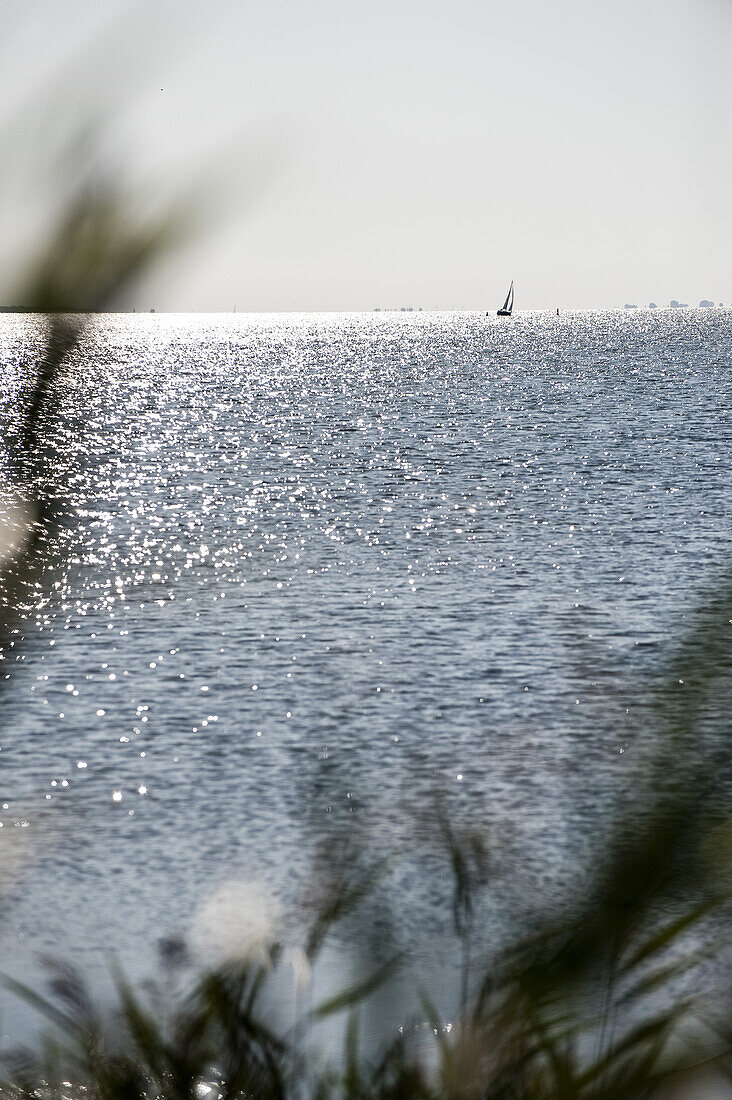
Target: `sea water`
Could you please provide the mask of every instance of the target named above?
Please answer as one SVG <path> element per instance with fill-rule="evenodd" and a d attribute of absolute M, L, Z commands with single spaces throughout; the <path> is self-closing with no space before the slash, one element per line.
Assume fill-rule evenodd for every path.
<path fill-rule="evenodd" d="M 404 854 L 391 916 L 416 938 L 450 928 L 449 876 L 430 846 L 429 810 L 439 801 L 453 821 L 486 829 L 506 874 L 490 911 L 496 927 L 511 921 L 566 876 L 632 771 L 646 686 L 660 676 L 699 597 L 727 562 L 732 534 L 730 313 L 719 309 L 518 315 L 506 322 L 472 313 L 94 316 L 59 384 L 60 412 L 46 430 L 54 480 L 65 487 L 67 519 L 58 534 L 58 560 L 2 663 L 0 778 L 2 885 L 1 969 L 27 978 L 43 952 L 101 974 L 111 949 L 132 973 L 148 973 L 160 936 L 185 935 L 205 899 L 224 882 L 256 879 L 296 909 L 319 836 L 337 836 L 359 818 L 376 848 Z M 43 344 L 43 324 L 32 316 L 0 317 L 0 420 L 6 457 L 15 445 L 29 380 Z"/>

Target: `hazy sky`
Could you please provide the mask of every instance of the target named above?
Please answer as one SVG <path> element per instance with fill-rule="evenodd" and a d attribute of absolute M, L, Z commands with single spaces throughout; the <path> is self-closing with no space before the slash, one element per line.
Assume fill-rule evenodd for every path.
<path fill-rule="evenodd" d="M 732 5 L 721 0 L 556 0 L 489 0 L 225 0 L 130 3 L 94 0 L 0 0 L 4 28 L 0 48 L 0 122 L 7 154 L 0 168 L 4 197 L 0 228 L 10 249 L 0 267 L 7 283 L 8 257 L 39 229 L 42 205 L 60 184 L 52 155 L 94 108 L 104 120 L 104 149 L 153 195 L 202 186 L 217 216 L 139 294 L 138 307 L 229 310 L 361 309 L 407 305 L 429 308 L 496 308 L 514 278 L 517 308 L 597 307 L 710 298 L 732 303 Z"/>

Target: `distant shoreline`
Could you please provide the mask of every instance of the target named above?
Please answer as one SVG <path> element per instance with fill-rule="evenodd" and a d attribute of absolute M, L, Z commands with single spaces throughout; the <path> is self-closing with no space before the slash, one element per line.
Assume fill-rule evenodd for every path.
<path fill-rule="evenodd" d="M 38 310 L 30 307 L 16 306 L 8 306 L 0 305 L 0 313 L 11 314 L 58 314 L 62 315 L 69 314 L 104 314 L 112 312 L 117 313 L 121 312 L 130 314 L 137 313 L 155 314 L 155 308 L 148 311 L 128 310 L 108 310 L 73 308 L 54 308 L 42 310 Z M 168 312 L 179 312 L 177 311 L 165 311 Z"/>
<path fill-rule="evenodd" d="M 231 316 L 305 314 L 311 315 L 328 314 L 408 314 L 414 316 L 435 313 L 477 313 L 485 316 L 485 310 L 481 307 L 464 308 L 404 309 L 400 308 L 352 309 L 312 309 L 192 310 L 168 309 L 164 310 L 110 309 L 105 310 L 68 307 L 40 310 L 29 307 L 0 305 L 0 314 L 11 315 L 15 314 L 45 316 L 50 315 L 106 315 L 110 314 L 131 316 L 172 315 L 212 315 Z M 713 304 L 671 303 L 664 305 L 637 306 L 633 304 L 618 306 L 588 307 L 559 307 L 560 315 L 582 313 L 623 312 L 634 313 L 639 312 L 696 311 L 711 312 L 730 309 L 724 302 Z M 526 313 L 555 313 L 556 307 L 538 307 L 533 309 L 515 310 L 515 314 Z"/>

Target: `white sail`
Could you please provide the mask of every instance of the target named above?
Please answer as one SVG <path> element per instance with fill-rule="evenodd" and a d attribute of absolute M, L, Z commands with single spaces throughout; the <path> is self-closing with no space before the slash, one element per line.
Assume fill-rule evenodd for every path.
<path fill-rule="evenodd" d="M 506 316 L 510 316 L 513 308 L 514 296 L 514 284 L 512 279 L 507 296 L 502 308 L 498 311 L 499 315 Z"/>

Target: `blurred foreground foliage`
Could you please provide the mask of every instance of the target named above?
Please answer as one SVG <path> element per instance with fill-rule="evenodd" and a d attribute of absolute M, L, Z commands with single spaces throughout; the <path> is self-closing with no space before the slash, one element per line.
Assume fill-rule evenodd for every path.
<path fill-rule="evenodd" d="M 165 957 L 178 976 L 166 995 L 135 990 L 116 972 L 117 1009 L 99 1008 L 73 966 L 50 960 L 50 995 L 45 996 L 8 978 L 5 985 L 36 1008 L 48 1023 L 47 1037 L 33 1048 L 5 1052 L 2 1092 L 15 1097 L 93 1097 L 99 1100 L 240 1098 L 494 1100 L 694 1096 L 704 1077 L 732 1082 L 731 1029 L 724 965 L 728 944 L 730 876 L 725 873 L 732 847 L 723 738 L 728 684 L 732 582 L 725 576 L 702 608 L 646 712 L 644 739 L 657 746 L 611 820 L 601 821 L 602 836 L 578 894 L 548 911 L 508 949 L 483 959 L 473 954 L 478 894 L 493 888 L 488 842 L 479 830 L 459 827 L 439 803 L 429 823 L 441 846 L 453 886 L 453 921 L 458 944 L 454 969 L 461 1008 L 446 1019 L 425 992 L 429 976 L 417 981 L 386 930 L 355 983 L 316 1005 L 296 995 L 287 1026 L 278 1021 L 270 991 L 292 963 L 275 940 L 199 975 L 186 966 L 186 944 L 168 943 Z M 82 318 L 55 313 L 73 299 L 100 310 L 160 252 L 172 234 L 169 222 L 132 227 L 113 191 L 85 192 L 69 207 L 25 297 L 47 324 L 46 351 L 36 368 L 14 457 L 14 483 L 0 533 L 0 633 L 5 633 L 47 564 L 52 519 L 64 506 L 47 450 L 62 381 L 82 330 Z M 389 863 L 349 830 L 331 837 L 323 859 L 325 870 L 297 963 L 304 983 L 333 932 L 347 939 L 367 898 L 382 887 Z M 362 1016 L 386 989 L 403 1005 L 403 1025 L 362 1040 Z M 327 1059 L 317 1053 L 317 1027 L 334 1016 L 345 1021 L 343 1056 Z M 363 936 L 350 946 L 363 957 Z"/>
<path fill-rule="evenodd" d="M 7 439 L 10 482 L 0 485 L 0 647 L 8 644 L 18 618 L 17 611 L 31 605 L 56 561 L 58 548 L 54 534 L 70 516 L 52 442 L 57 434 L 65 375 L 73 368 L 84 370 L 74 359 L 91 314 L 116 308 L 126 292 L 183 236 L 183 210 L 145 213 L 118 181 L 109 176 L 97 177 L 85 170 L 83 157 L 71 172 L 70 196 L 60 209 L 43 249 L 33 260 L 20 285 L 11 292 L 25 313 L 35 315 L 43 332 L 44 352 L 36 362 L 27 364 L 23 385 L 26 399 L 12 438 Z"/>
<path fill-rule="evenodd" d="M 726 679 L 732 589 L 726 582 L 699 616 L 670 671 L 670 691 L 660 692 L 653 710 L 657 751 L 648 767 L 645 786 L 633 792 L 634 813 L 620 807 L 615 822 L 603 822 L 602 858 L 588 871 L 581 896 L 566 899 L 505 951 L 486 959 L 471 958 L 469 946 L 477 892 L 492 888 L 485 838 L 452 824 L 442 805 L 432 817 L 452 879 L 454 929 L 465 950 L 455 955 L 455 986 L 462 989 L 462 1007 L 447 1020 L 410 973 L 396 948 L 382 942 L 357 982 L 320 1003 L 294 1004 L 295 1023 L 279 1024 L 267 992 L 293 961 L 275 941 L 199 975 L 187 967 L 185 943 L 167 943 L 165 956 L 178 977 L 173 996 L 133 990 L 119 971 L 115 976 L 119 1007 L 112 1013 L 96 1008 L 80 976 L 69 966 L 52 961 L 49 998 L 6 978 L 9 988 L 36 1007 L 50 1025 L 45 1045 L 6 1056 L 5 1091 L 14 1096 L 126 1098 L 245 1098 L 493 1100 L 696 1096 L 704 1078 L 732 1081 L 732 1049 L 723 969 L 730 894 L 722 871 L 732 826 L 718 778 L 718 761 L 704 749 L 705 732 Z M 364 848 L 357 829 L 330 837 L 320 889 L 303 944 L 300 972 L 307 977 L 329 936 L 347 924 L 388 875 L 388 861 Z M 403 1025 L 361 1041 L 361 1018 L 386 983 L 404 1009 Z M 345 1018 L 343 1057 L 323 1061 L 312 1029 L 336 1015 Z"/>

